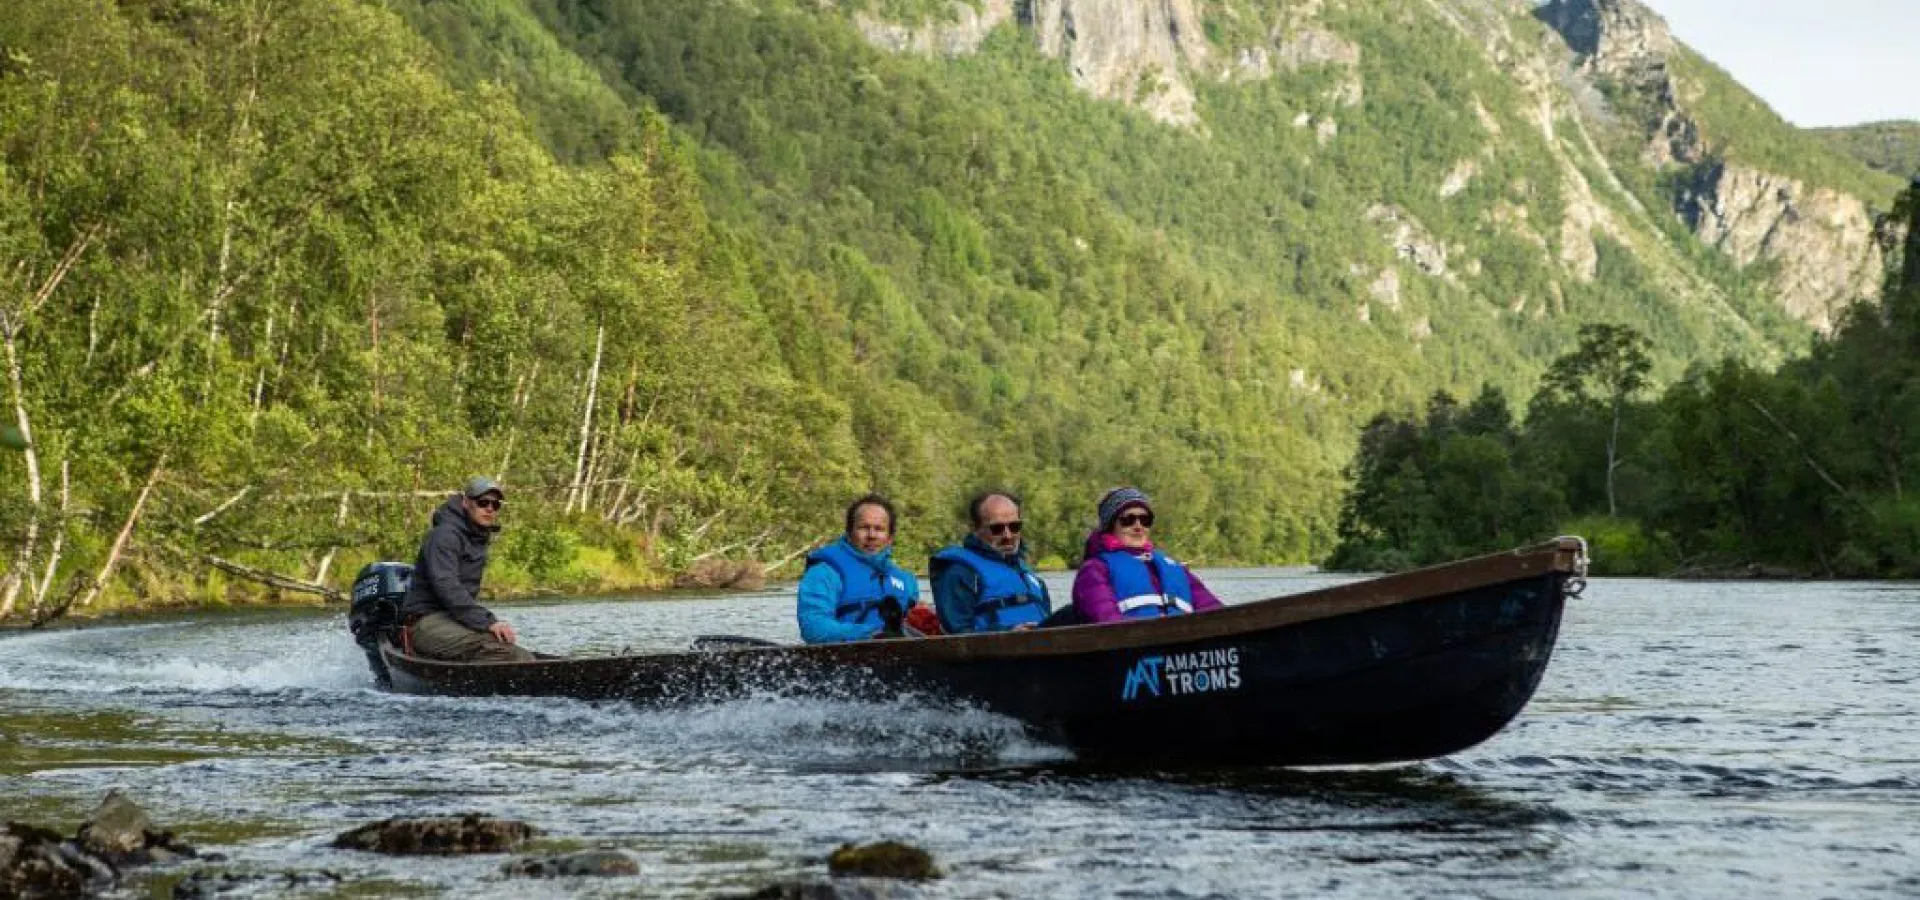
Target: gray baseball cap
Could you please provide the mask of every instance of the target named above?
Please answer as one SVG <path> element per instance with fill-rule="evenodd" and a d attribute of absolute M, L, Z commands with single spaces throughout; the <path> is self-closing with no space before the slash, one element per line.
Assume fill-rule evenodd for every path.
<path fill-rule="evenodd" d="M 465 498 L 476 499 L 488 493 L 493 493 L 504 499 L 505 495 L 504 491 L 498 483 L 492 479 L 484 476 L 474 476 L 467 481 L 464 490 Z"/>

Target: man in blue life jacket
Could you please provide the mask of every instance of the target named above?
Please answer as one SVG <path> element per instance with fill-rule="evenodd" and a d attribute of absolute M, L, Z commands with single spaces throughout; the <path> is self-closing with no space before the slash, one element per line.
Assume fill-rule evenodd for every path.
<path fill-rule="evenodd" d="M 903 634 L 902 619 L 918 600 L 919 590 L 916 577 L 892 563 L 892 546 L 895 530 L 895 512 L 890 502 L 878 494 L 869 494 L 854 501 L 846 510 L 844 535 L 806 557 L 808 567 L 799 584 L 797 615 L 802 639 L 808 644 L 848 642 Z"/>
<path fill-rule="evenodd" d="M 1018 497 L 1004 491 L 990 491 L 975 496 L 969 503 L 969 519 L 972 530 L 960 545 L 947 547 L 932 556 L 929 569 L 936 609 L 945 633 L 953 634 L 1031 629 L 1047 618 L 1052 610 L 1047 588 L 1029 563 L 1022 535 L 1023 525 Z"/>

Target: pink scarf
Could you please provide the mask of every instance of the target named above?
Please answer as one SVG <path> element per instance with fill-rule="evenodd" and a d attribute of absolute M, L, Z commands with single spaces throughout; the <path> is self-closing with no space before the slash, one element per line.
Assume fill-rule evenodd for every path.
<path fill-rule="evenodd" d="M 1150 553 L 1155 548 L 1150 539 L 1142 548 L 1127 548 L 1115 534 L 1100 532 L 1093 535 L 1091 543 L 1095 547 L 1096 551 L 1101 553 L 1119 551 L 1143 555 Z"/>

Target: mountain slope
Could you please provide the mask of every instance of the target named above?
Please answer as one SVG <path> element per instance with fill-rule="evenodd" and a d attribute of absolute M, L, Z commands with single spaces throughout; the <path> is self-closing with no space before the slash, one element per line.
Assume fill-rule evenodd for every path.
<path fill-rule="evenodd" d="M 1583 322 L 1626 322 L 1655 337 L 1658 376 L 1722 355 L 1778 361 L 1878 280 L 1871 211 L 1893 183 L 1789 130 L 1627 3 L 1140 0 L 708 4 L 639 0 L 304 0 L 273 17 L 201 0 L 24 0 L 0 27 L 0 225 L 11 418 L 32 425 L 34 452 L 0 460 L 1 526 L 17 539 L 0 596 L 49 603 L 71 576 L 119 595 L 227 594 L 221 559 L 332 585 L 358 560 L 404 555 L 438 488 L 476 470 L 504 475 L 516 499 L 496 584 L 624 584 L 733 555 L 778 560 L 838 527 L 838 505 L 867 487 L 896 495 L 907 559 L 952 536 L 967 492 L 993 482 L 1023 490 L 1037 549 L 1059 561 L 1075 553 L 1095 495 L 1115 482 L 1137 482 L 1160 497 L 1169 545 L 1204 560 L 1303 561 L 1325 553 L 1356 427 L 1373 413 L 1491 382 L 1519 397 Z"/>
<path fill-rule="evenodd" d="M 850 252 L 898 305 L 868 326 L 858 299 L 835 304 L 855 314 L 845 347 L 914 407 L 956 414 L 945 426 L 1017 441 L 1036 394 L 1066 410 L 1121 387 L 1129 412 L 1088 421 L 1084 412 L 1043 452 L 995 466 L 950 448 L 920 470 L 1005 473 L 1021 483 L 1181 480 L 1180 471 L 1247 472 L 1223 526 L 1185 538 L 1206 553 L 1248 553 L 1245 535 L 1269 521 L 1325 523 L 1319 490 L 1262 488 L 1275 439 L 1308 484 L 1327 485 L 1358 413 L 1487 379 L 1520 389 L 1581 321 L 1629 321 L 1658 338 L 1666 372 L 1726 353 L 1771 360 L 1879 280 L 1868 204 L 1844 192 L 1893 186 L 1805 141 L 1811 162 L 1790 172 L 1806 202 L 1844 206 L 1806 233 L 1747 247 L 1747 231 L 1782 214 L 1755 203 L 1713 218 L 1721 183 L 1738 182 L 1748 156 L 1715 153 L 1724 93 L 1740 108 L 1757 101 L 1724 82 L 1698 75 L 1695 162 L 1648 165 L 1639 154 L 1649 130 L 1624 108 L 1642 102 L 1517 3 L 1147 4 L 1121 2 L 986 2 L 916 10 L 769 2 L 690 9 L 646 0 L 542 0 L 532 6 L 549 28 L 638 105 L 654 104 L 701 144 L 711 203 L 794 270 L 831 273 L 829 292 L 856 298 L 873 286 L 845 281 Z M 1179 439 L 1136 462 L 1103 446 L 1132 422 Z M 1125 360 L 1145 358 L 1183 387 L 1127 372 Z M 1796 135 L 1782 124 L 1755 145 L 1775 154 Z M 1596 54 L 1624 39 L 1612 26 L 1596 34 Z M 933 510 L 939 494 L 891 484 Z M 826 377 L 829 392 L 858 391 L 855 382 Z M 1252 550 L 1291 556 L 1301 543 Z M 1047 521 L 1074 519 L 1069 507 L 1049 510 Z"/>
<path fill-rule="evenodd" d="M 1873 169 L 1903 178 L 1920 177 L 1920 121 L 1887 121 L 1840 128 L 1811 129 L 1810 133 L 1825 141 L 1836 151 L 1858 160 Z"/>

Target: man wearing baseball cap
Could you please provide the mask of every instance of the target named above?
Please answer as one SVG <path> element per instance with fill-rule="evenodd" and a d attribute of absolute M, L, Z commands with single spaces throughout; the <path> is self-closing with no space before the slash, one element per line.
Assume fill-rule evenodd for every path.
<path fill-rule="evenodd" d="M 499 529 L 499 513 L 505 501 L 504 490 L 491 478 L 476 476 L 468 480 L 464 489 L 434 511 L 429 532 L 418 554 L 401 612 L 412 631 L 412 649 L 417 655 L 445 660 L 494 662 L 530 660 L 533 654 L 518 646 L 515 631 L 477 602 L 492 537 Z"/>

